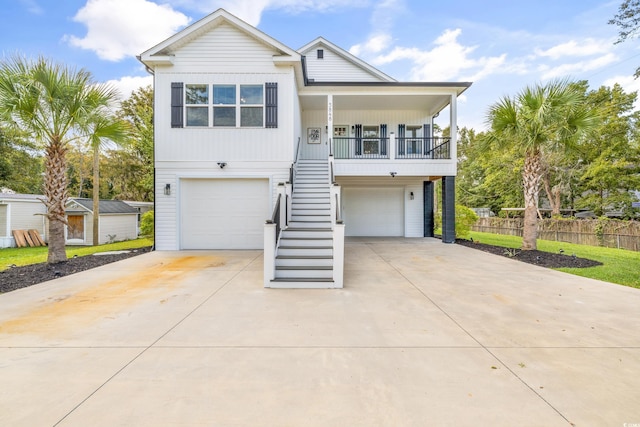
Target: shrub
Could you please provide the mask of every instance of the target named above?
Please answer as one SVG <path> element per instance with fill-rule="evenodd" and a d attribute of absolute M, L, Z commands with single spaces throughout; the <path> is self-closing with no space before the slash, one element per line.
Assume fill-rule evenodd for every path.
<path fill-rule="evenodd" d="M 468 238 L 472 227 L 478 219 L 478 217 L 474 211 L 467 207 L 462 205 L 456 205 L 455 213 L 456 219 L 456 237 L 461 238 Z"/>
<path fill-rule="evenodd" d="M 151 210 L 144 213 L 141 217 L 140 230 L 140 234 L 143 236 L 153 236 L 154 232 L 154 212 L 155 211 Z"/>
<path fill-rule="evenodd" d="M 455 216 L 456 238 L 468 238 L 472 227 L 478 219 L 478 217 L 474 211 L 467 207 L 462 205 L 456 205 L 455 212 Z M 435 217 L 435 229 L 441 231 L 442 225 L 442 214 L 440 210 Z"/>

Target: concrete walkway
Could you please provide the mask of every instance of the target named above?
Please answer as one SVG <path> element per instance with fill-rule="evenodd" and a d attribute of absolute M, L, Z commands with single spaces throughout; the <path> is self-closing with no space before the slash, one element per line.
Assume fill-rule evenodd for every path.
<path fill-rule="evenodd" d="M 344 290 L 263 290 L 261 251 L 156 252 L 6 294 L 0 295 L 0 426 L 520 426 L 640 426 L 640 290 L 572 276 L 431 239 L 354 239 L 347 243 Z"/>

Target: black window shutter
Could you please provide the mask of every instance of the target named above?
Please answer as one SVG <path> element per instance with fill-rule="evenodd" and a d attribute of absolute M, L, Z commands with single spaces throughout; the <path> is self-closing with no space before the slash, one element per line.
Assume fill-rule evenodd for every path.
<path fill-rule="evenodd" d="M 181 82 L 171 82 L 171 128 L 181 128 L 184 126 L 183 121 L 183 94 L 184 84 Z"/>
<path fill-rule="evenodd" d="M 266 82 L 265 85 L 265 128 L 278 128 L 278 110 L 277 106 L 278 102 L 277 89 L 277 82 Z"/>
<path fill-rule="evenodd" d="M 380 137 L 381 135 L 380 144 L 380 153 L 383 157 L 387 155 L 387 125 L 385 124 L 381 124 L 380 127 Z"/>
<path fill-rule="evenodd" d="M 405 134 L 406 128 L 405 124 L 399 124 L 398 127 L 398 134 L 397 147 L 398 147 L 397 151 L 397 155 L 404 156 L 405 154 Z"/>

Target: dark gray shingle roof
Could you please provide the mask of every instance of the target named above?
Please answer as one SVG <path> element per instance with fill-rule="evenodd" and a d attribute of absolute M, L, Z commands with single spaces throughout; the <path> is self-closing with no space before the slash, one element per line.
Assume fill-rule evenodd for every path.
<path fill-rule="evenodd" d="M 137 214 L 138 210 L 122 201 L 118 200 L 99 200 L 99 206 L 100 214 Z M 93 203 L 92 199 L 82 198 L 70 198 L 69 201 L 73 201 L 82 206 L 91 212 L 93 212 Z"/>

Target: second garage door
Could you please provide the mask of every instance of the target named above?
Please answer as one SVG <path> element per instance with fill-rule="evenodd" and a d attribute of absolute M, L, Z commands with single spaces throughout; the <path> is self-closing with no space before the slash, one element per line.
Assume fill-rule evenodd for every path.
<path fill-rule="evenodd" d="M 182 179 L 180 186 L 180 213 L 181 249 L 263 249 L 264 222 L 270 215 L 270 200 L 269 181 L 265 179 Z"/>
<path fill-rule="evenodd" d="M 345 224 L 345 235 L 350 236 L 404 236 L 404 188 L 343 188 L 343 211 L 342 211 Z"/>

